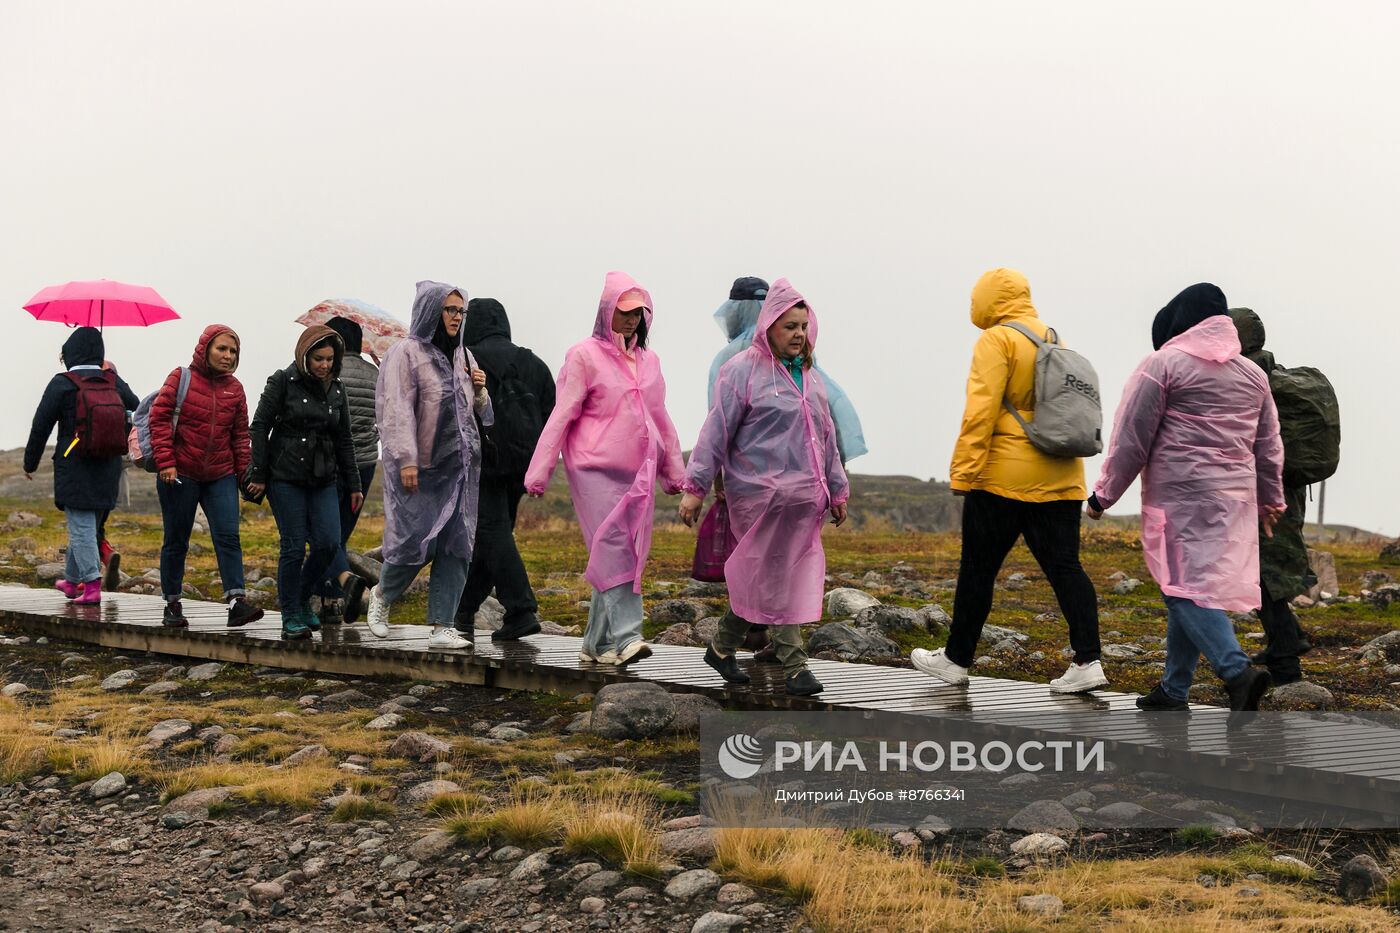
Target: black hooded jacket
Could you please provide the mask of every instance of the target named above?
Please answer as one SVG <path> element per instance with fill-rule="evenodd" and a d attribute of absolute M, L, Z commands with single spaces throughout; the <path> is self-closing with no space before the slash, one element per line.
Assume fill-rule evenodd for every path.
<path fill-rule="evenodd" d="M 1158 312 L 1152 326 L 1153 350 L 1158 350 L 1169 341 L 1213 316 L 1229 314 L 1228 303 L 1222 290 L 1213 284 L 1198 283 L 1183 290 Z"/>
<path fill-rule="evenodd" d="M 36 410 L 24 457 L 24 472 L 32 474 L 37 468 L 50 435 L 57 424 L 57 442 L 53 456 L 55 503 L 59 509 L 70 508 L 105 512 L 116 506 L 125 459 L 121 456 L 99 459 L 64 455 L 76 432 L 77 387 L 67 375 L 61 373 L 54 376 L 46 387 Z M 63 347 L 64 365 L 71 371 L 76 367 L 96 367 L 88 371 L 96 374 L 104 363 L 105 349 L 101 332 L 97 328 L 79 327 L 69 336 Z M 140 400 L 119 376 L 115 383 L 129 414 L 136 409 Z"/>
<path fill-rule="evenodd" d="M 527 348 L 520 347 L 512 342 L 509 318 L 501 302 L 491 298 L 472 298 L 468 304 L 463 330 L 463 340 L 487 375 L 487 390 L 493 399 L 501 399 L 500 381 L 514 369 L 514 378 L 520 380 L 539 401 L 542 426 L 547 421 L 555 405 L 556 389 L 554 378 L 548 366 Z M 523 480 L 523 469 L 517 471 L 494 466 L 488 457 L 483 467 L 485 475 Z M 495 413 L 497 426 L 501 426 L 503 414 L 509 418 L 509 409 L 498 402 Z M 486 430 L 489 435 L 500 427 Z"/>

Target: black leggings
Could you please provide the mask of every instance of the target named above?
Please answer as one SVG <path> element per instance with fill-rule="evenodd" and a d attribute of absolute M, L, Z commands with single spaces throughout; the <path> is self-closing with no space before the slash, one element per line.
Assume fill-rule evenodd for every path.
<path fill-rule="evenodd" d="M 946 651 L 947 657 L 959 666 L 970 667 L 984 625 L 991 610 L 995 581 L 1007 556 L 1021 535 L 1049 581 L 1069 627 L 1069 638 L 1078 664 L 1100 659 L 1097 595 L 1079 560 L 1081 501 L 1067 500 L 1040 503 L 1022 502 L 982 491 L 970 491 L 964 499 L 962 519 L 962 553 L 950 635 Z"/>

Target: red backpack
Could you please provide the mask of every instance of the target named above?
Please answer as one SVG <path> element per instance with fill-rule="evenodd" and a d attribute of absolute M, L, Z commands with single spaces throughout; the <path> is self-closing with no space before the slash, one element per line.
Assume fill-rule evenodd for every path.
<path fill-rule="evenodd" d="M 117 387 L 115 372 L 105 371 L 96 374 L 68 372 L 67 376 L 77 388 L 75 421 L 76 445 L 73 450 L 78 456 L 93 459 L 121 456 L 127 452 L 127 411 Z"/>

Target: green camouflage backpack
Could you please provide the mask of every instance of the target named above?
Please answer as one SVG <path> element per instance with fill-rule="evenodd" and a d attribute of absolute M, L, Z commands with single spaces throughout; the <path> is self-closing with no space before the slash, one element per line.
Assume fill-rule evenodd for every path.
<path fill-rule="evenodd" d="M 1284 451 L 1283 481 L 1286 487 L 1300 487 L 1320 482 L 1332 476 L 1338 468 L 1340 456 L 1340 427 L 1338 399 L 1331 383 L 1319 370 L 1309 367 L 1286 368 L 1276 365 L 1269 374 L 1270 388 L 1277 408 Z"/>

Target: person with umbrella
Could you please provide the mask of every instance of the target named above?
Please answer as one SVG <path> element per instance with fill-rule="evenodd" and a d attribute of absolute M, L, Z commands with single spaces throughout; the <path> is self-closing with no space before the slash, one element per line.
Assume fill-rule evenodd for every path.
<path fill-rule="evenodd" d="M 140 401 L 115 371 L 103 368 L 105 353 L 103 336 L 96 327 L 77 327 L 64 343 L 61 358 L 66 370 L 54 376 L 46 387 L 36 410 L 23 461 L 24 474 L 31 480 L 55 424 L 58 430 L 54 459 L 55 504 L 66 516 L 68 535 L 64 575 L 55 585 L 65 596 L 81 604 L 95 604 L 101 601 L 102 584 L 98 542 L 98 523 L 102 513 L 115 508 L 127 447 L 126 440 L 130 416 Z"/>
<path fill-rule="evenodd" d="M 432 563 L 428 599 L 428 620 L 433 627 L 426 645 L 431 649 L 467 649 L 474 644 L 454 630 L 454 622 L 471 561 L 477 523 L 482 456 L 480 428 L 495 422 L 485 375 L 463 343 L 463 320 L 466 313 L 466 291 L 448 284 L 427 280 L 418 282 L 407 338 L 389 348 L 380 371 L 377 390 L 377 418 L 385 465 L 383 569 L 379 583 L 370 592 L 368 615 L 370 632 L 379 638 L 388 637 L 391 605 L 400 600 L 423 567 Z"/>

